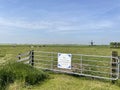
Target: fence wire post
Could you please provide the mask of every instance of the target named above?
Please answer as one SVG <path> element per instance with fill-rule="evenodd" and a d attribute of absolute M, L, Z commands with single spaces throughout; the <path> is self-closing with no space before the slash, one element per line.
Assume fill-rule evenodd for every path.
<path fill-rule="evenodd" d="M 118 76 L 120 80 L 120 56 L 118 56 Z"/>
<path fill-rule="evenodd" d="M 52 62 L 54 62 L 53 59 L 53 53 L 51 53 L 51 71 L 53 68 L 54 63 Z"/>
<path fill-rule="evenodd" d="M 82 54 L 81 56 L 80 64 L 81 72 L 81 76 L 83 72 L 82 65 Z"/>
<path fill-rule="evenodd" d="M 31 65 L 34 66 L 34 50 L 32 50 L 31 53 Z"/>
<path fill-rule="evenodd" d="M 116 51 L 112 51 L 112 62 L 111 66 L 112 78 L 117 78 L 118 76 L 118 69 L 119 71 L 118 66 L 118 61 L 117 56 L 118 58 L 118 52 Z M 115 83 L 115 80 L 112 80 L 112 83 Z"/>

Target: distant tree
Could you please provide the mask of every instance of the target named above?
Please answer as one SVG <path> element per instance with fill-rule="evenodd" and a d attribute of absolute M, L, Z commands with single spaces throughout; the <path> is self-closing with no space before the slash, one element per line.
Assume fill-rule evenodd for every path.
<path fill-rule="evenodd" d="M 116 41 L 114 44 L 115 49 L 116 48 L 118 47 L 118 43 Z"/>
<path fill-rule="evenodd" d="M 118 42 L 118 47 L 120 47 L 120 42 Z"/>
<path fill-rule="evenodd" d="M 111 42 L 110 44 L 110 48 L 111 47 L 117 48 L 120 47 L 120 42 Z"/>
<path fill-rule="evenodd" d="M 110 42 L 110 47 L 114 47 L 114 42 Z"/>

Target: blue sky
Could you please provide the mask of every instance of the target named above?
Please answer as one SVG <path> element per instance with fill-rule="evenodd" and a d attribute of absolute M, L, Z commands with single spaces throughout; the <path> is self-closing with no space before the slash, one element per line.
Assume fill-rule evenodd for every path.
<path fill-rule="evenodd" d="M 109 42 L 114 41 L 120 41 L 120 0 L 0 0 L 0 43 L 20 43 L 25 44 L 23 43 L 36 44 L 36 43 L 43 44 L 89 44 L 92 39 L 96 44 L 109 44 Z"/>

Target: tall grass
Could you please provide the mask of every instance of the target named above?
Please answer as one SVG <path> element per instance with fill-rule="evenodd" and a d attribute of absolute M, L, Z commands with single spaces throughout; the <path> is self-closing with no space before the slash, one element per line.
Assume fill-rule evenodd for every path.
<path fill-rule="evenodd" d="M 2 67 L 0 70 L 0 90 L 2 90 L 6 89 L 6 88 L 9 84 L 14 82 L 16 80 L 21 80 L 25 81 L 25 85 L 33 85 L 38 83 L 42 81 L 48 77 L 48 75 L 44 72 L 36 69 L 31 66 L 21 63 L 17 63 L 15 62 L 13 63 L 9 63 L 3 66 Z"/>
<path fill-rule="evenodd" d="M 21 87 L 14 84 L 14 85 L 12 84 L 11 88 L 9 89 L 12 90 L 16 87 L 14 86 L 17 86 L 16 88 L 18 89 L 16 90 L 120 90 L 120 87 L 117 86 L 110 83 L 96 80 L 88 78 L 87 79 L 83 77 L 76 77 L 68 75 L 62 74 L 50 74 L 50 79 L 48 79 L 44 82 L 42 82 L 42 84 L 35 85 L 31 87 Z M 20 85 L 19 82 L 18 84 Z M 12 87 L 13 87 L 14 87 L 13 89 Z"/>

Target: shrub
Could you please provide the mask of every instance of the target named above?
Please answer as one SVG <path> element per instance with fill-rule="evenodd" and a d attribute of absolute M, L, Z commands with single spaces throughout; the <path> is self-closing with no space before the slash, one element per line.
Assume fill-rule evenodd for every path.
<path fill-rule="evenodd" d="M 8 63 L 10 64 L 6 67 L 8 68 L 14 72 L 16 76 L 17 79 L 24 79 L 25 77 L 25 75 L 26 77 L 28 73 L 32 71 L 33 71 L 34 68 L 32 66 L 21 63 L 15 63 L 17 62 L 13 63 Z"/>
<path fill-rule="evenodd" d="M 19 79 L 25 80 L 25 83 L 29 85 L 33 85 L 39 83 L 41 81 L 42 81 L 47 78 L 48 75 L 44 72 L 40 70 L 33 68 L 32 66 L 21 63 L 17 63 L 16 62 L 12 63 L 9 63 L 3 66 L 2 67 L 0 70 L 0 90 L 4 90 L 5 87 L 11 83 L 13 83 L 16 79 L 20 80 Z"/>
<path fill-rule="evenodd" d="M 15 75 L 12 71 L 8 70 L 7 70 L 3 68 L 3 69 L 0 70 L 0 90 L 6 89 L 5 88 L 9 83 L 13 83 L 15 79 Z"/>
<path fill-rule="evenodd" d="M 33 72 L 28 74 L 25 78 L 25 83 L 28 85 L 33 85 L 38 83 L 42 81 L 48 77 L 49 76 L 44 73 L 45 72 L 39 71 L 33 71 Z"/>

